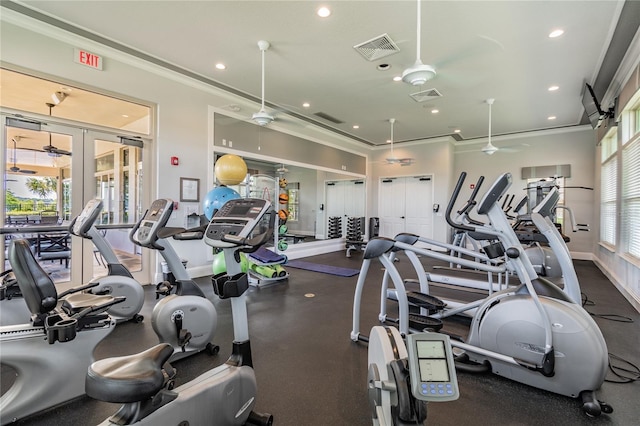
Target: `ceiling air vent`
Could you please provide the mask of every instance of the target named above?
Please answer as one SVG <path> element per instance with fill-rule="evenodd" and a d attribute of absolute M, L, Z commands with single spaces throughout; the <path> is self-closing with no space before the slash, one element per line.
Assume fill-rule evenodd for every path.
<path fill-rule="evenodd" d="M 409 95 L 411 97 L 417 102 L 422 102 L 443 96 L 437 89 L 433 88 L 431 89 L 430 89 L 414 93 Z"/>
<path fill-rule="evenodd" d="M 313 114 L 323 119 L 331 122 L 337 124 L 343 124 L 344 122 L 325 113 L 321 112 L 318 112 Z"/>
<path fill-rule="evenodd" d="M 373 61 L 399 52 L 400 50 L 393 40 L 386 33 L 377 37 L 354 46 L 354 47 L 363 57 L 369 61 Z"/>

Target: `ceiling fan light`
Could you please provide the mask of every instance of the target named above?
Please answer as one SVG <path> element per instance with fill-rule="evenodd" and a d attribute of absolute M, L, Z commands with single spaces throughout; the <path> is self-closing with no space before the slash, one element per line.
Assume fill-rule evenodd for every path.
<path fill-rule="evenodd" d="M 269 124 L 273 121 L 274 121 L 274 117 L 269 114 L 266 111 L 262 110 L 252 115 L 252 120 L 261 126 L 265 126 Z"/>
<path fill-rule="evenodd" d="M 499 149 L 491 144 L 489 144 L 482 148 L 482 152 L 483 152 L 488 155 L 492 155 L 499 150 Z"/>
<path fill-rule="evenodd" d="M 436 72 L 434 68 L 430 65 L 426 65 L 419 61 L 415 61 L 417 62 L 411 67 L 403 71 L 402 77 L 402 81 L 415 86 L 423 84 L 430 80 L 436 76 Z"/>
<path fill-rule="evenodd" d="M 51 97 L 54 104 L 57 105 L 61 103 L 65 100 L 68 95 L 65 93 L 61 91 L 57 91 L 52 94 Z"/>

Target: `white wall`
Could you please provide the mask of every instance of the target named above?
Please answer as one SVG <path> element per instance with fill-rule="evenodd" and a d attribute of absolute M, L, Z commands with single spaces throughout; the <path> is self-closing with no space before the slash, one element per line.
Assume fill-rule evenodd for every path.
<path fill-rule="evenodd" d="M 389 148 L 376 149 L 371 155 L 368 170 L 367 185 L 369 189 L 367 193 L 371 195 L 368 199 L 369 218 L 378 216 L 379 202 L 378 198 L 380 177 L 401 177 L 408 176 L 429 175 L 433 176 L 433 202 L 441 205 L 440 211 L 435 215 L 433 225 L 433 238 L 439 241 L 448 242 L 448 231 L 444 215 L 445 209 L 450 197 L 452 188 L 451 183 L 451 177 L 453 172 L 453 140 L 449 138 L 443 138 L 435 141 L 402 144 L 394 148 L 394 156 L 398 158 L 413 158 L 413 163 L 408 166 L 401 166 L 397 164 L 387 164 L 385 160 L 389 155 Z M 380 200 L 380 202 L 393 202 L 393 200 Z"/>
<path fill-rule="evenodd" d="M 481 196 L 499 175 L 505 172 L 510 172 L 514 180 L 509 193 L 515 195 L 516 202 L 525 195 L 526 181 L 521 179 L 521 168 L 526 167 L 571 164 L 571 177 L 565 180 L 565 186 L 582 186 L 594 188 L 593 162 L 596 148 L 595 133 L 590 126 L 582 126 L 554 132 L 544 131 L 494 138 L 491 143 L 503 149 L 490 156 L 480 151 L 487 141 L 481 141 L 474 145 L 456 146 L 454 180 L 463 171 L 467 172 L 468 176 L 460 196 L 460 204 L 468 199 L 470 194 L 469 183 L 475 182 L 480 175 L 485 175 L 485 181 L 479 193 Z M 593 190 L 575 189 L 565 189 L 565 204 L 573 210 L 578 223 L 588 223 L 593 231 L 572 233 L 565 228 L 565 233 L 572 239 L 568 245 L 573 257 L 578 258 L 591 259 L 599 226 L 594 215 L 594 205 L 595 195 Z"/>
<path fill-rule="evenodd" d="M 232 102 L 243 108 L 236 118 L 246 118 L 259 109 L 259 105 L 242 99 L 237 99 L 209 85 L 143 62 L 130 56 L 12 12 L 3 9 L 0 43 L 1 59 L 4 66 L 25 70 L 31 73 L 81 87 L 153 105 L 156 109 L 155 123 L 152 127 L 152 146 L 145 152 L 153 157 L 153 169 L 143 171 L 152 176 L 153 188 L 147 196 L 146 205 L 156 198 L 164 197 L 179 200 L 179 177 L 200 178 L 200 199 L 211 188 L 213 181 L 213 134 L 210 114 L 212 109 L 225 113 L 224 106 Z M 181 242 L 174 244 L 179 255 L 188 260 L 191 274 L 209 273 L 208 249 L 202 241 L 194 242 Z M 358 144 L 324 130 L 293 124 L 291 133 L 305 132 L 302 136 L 314 141 L 362 152 L 366 150 Z M 84 49 L 103 56 L 103 70 L 99 71 L 82 66 L 73 62 L 73 52 L 75 47 Z M 168 226 L 184 226 L 187 205 L 181 203 Z M 180 166 L 169 166 L 170 156 L 179 156 Z M 278 123 L 273 126 L 276 130 L 289 131 L 287 124 Z M 202 213 L 199 203 L 190 203 L 188 207 L 196 207 Z M 156 274 L 160 272 L 158 263 Z"/>

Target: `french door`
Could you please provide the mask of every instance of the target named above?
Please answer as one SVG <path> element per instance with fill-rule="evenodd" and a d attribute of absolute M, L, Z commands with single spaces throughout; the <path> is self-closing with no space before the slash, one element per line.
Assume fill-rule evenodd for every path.
<path fill-rule="evenodd" d="M 381 178 L 379 186 L 379 197 L 380 235 L 393 239 L 398 233 L 405 232 L 416 234 L 422 237 L 433 238 L 433 188 L 431 176 L 416 176 L 414 177 L 403 177 Z"/>
<path fill-rule="evenodd" d="M 75 287 L 107 272 L 104 260 L 90 240 L 67 236 L 61 227 L 68 225 L 79 214 L 90 199 L 99 198 L 103 200 L 103 210 L 95 225 L 106 228 L 100 230 L 122 262 L 140 283 L 149 282 L 149 254 L 136 248 L 128 239 L 128 232 L 139 216 L 145 201 L 143 166 L 143 141 L 101 131 L 81 128 L 63 124 L 7 115 L 2 115 L 1 125 L 4 181 L 3 186 L 5 197 L 0 202 L 0 212 L 4 228 L 18 228 L 20 232 L 2 235 L 0 253 L 3 269 L 8 266 L 5 262 L 5 249 L 10 238 L 27 238 L 41 263 L 57 283 L 71 282 Z M 30 232 L 48 225 L 58 227 L 56 231 Z"/>

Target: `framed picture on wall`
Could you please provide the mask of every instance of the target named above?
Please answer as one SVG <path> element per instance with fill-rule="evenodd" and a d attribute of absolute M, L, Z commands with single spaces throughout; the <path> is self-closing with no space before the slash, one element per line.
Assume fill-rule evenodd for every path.
<path fill-rule="evenodd" d="M 180 179 L 180 202 L 199 202 L 199 179 L 182 177 Z"/>

